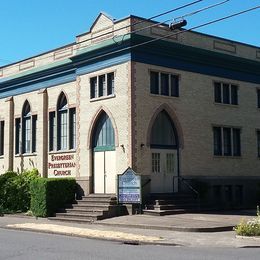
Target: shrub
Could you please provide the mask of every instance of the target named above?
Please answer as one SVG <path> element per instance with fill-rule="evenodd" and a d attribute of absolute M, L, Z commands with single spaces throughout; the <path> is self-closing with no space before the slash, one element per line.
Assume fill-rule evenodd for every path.
<path fill-rule="evenodd" d="M 34 215 L 40 217 L 46 217 L 51 216 L 60 208 L 64 207 L 67 203 L 72 203 L 75 198 L 76 183 L 75 179 L 71 178 L 53 179 L 39 178 L 32 181 L 30 186 L 31 196 L 31 210 Z"/>
<path fill-rule="evenodd" d="M 34 169 L 30 171 L 25 171 L 20 174 L 14 173 L 16 172 L 9 171 L 4 174 L 0 176 L 0 184 L 1 188 L 0 193 L 0 206 L 4 212 L 10 212 L 25 211 L 29 209 L 30 205 L 30 183 L 33 179 L 37 178 L 39 174 L 37 169 Z"/>
<path fill-rule="evenodd" d="M 0 217 L 4 215 L 3 213 L 4 211 L 1 205 L 0 206 Z"/>
<path fill-rule="evenodd" d="M 1 186 L 0 193 L 0 205 L 1 211 L 2 213 L 9 210 L 9 201 L 11 200 L 10 197 L 14 197 L 16 190 L 14 190 L 11 188 L 13 179 L 17 177 L 17 173 L 16 172 L 8 171 L 5 174 L 1 175 L 0 176 L 0 188 Z"/>
<path fill-rule="evenodd" d="M 235 232 L 239 235 L 244 236 L 260 236 L 260 216 L 259 207 L 257 207 L 257 217 L 256 217 L 252 219 L 247 221 L 243 220 L 234 228 Z"/>

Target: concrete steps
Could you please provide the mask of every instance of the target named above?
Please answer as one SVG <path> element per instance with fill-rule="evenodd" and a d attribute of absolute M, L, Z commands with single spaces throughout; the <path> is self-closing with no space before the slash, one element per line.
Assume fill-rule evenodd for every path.
<path fill-rule="evenodd" d="M 92 222 L 98 220 L 114 217 L 120 214 L 120 207 L 122 206 L 117 205 L 117 197 L 113 194 L 90 194 L 89 196 L 85 196 L 80 200 L 76 200 L 74 204 L 68 205 L 63 209 L 59 209 L 55 216 L 56 217 L 49 217 L 50 220 L 63 221 L 82 223 Z"/>
<path fill-rule="evenodd" d="M 160 216 L 169 215 L 180 214 L 190 212 L 198 212 L 200 207 L 198 206 L 200 206 L 196 198 L 195 198 L 189 194 L 177 193 L 179 194 L 172 193 L 170 194 L 152 194 L 149 199 L 145 206 L 143 213 L 147 215 L 156 215 Z"/>

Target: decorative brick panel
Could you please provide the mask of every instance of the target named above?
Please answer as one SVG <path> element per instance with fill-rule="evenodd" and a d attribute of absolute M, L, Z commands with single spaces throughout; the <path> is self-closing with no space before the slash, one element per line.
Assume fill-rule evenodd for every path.
<path fill-rule="evenodd" d="M 229 43 L 217 41 L 215 40 L 213 43 L 213 47 L 214 49 L 228 52 L 232 53 L 236 53 L 236 45 Z"/>
<path fill-rule="evenodd" d="M 33 60 L 28 60 L 30 61 L 23 62 L 19 64 L 19 69 L 20 71 L 23 70 L 29 69 L 34 67 L 35 65 L 35 61 Z"/>
<path fill-rule="evenodd" d="M 65 48 L 54 52 L 54 58 L 55 60 L 63 58 L 69 56 L 73 54 L 73 47 L 71 46 L 66 48 Z"/>

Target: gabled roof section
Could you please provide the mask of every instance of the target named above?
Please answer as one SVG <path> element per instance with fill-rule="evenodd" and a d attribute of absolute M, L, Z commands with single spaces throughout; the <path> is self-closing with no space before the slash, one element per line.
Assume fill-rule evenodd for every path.
<path fill-rule="evenodd" d="M 101 12 L 96 19 L 90 29 L 91 32 L 96 31 L 98 31 L 103 29 L 114 25 L 114 19 L 109 15 L 103 12 Z"/>

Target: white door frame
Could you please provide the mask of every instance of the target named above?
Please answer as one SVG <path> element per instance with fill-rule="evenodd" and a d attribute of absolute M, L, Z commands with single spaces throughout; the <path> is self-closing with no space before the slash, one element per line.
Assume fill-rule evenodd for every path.
<path fill-rule="evenodd" d="M 178 150 L 174 149 L 169 150 L 167 149 L 151 149 L 151 191 L 153 193 L 167 193 L 178 192 L 179 187 L 178 183 Z M 173 162 L 167 160 L 171 160 L 166 157 L 167 156 L 172 154 L 174 155 Z M 168 172 L 170 167 L 174 167 L 172 172 Z M 167 163 L 174 163 L 172 164 L 174 165 L 167 165 Z M 157 168 L 160 171 L 156 172 Z M 153 159 L 153 154 L 155 154 Z"/>
<path fill-rule="evenodd" d="M 116 151 L 114 150 L 112 151 L 93 151 L 93 189 L 94 193 L 105 193 L 103 194 L 110 193 L 116 193 Z M 100 157 L 98 161 L 95 161 L 99 158 L 97 157 Z M 110 163 L 109 165 L 108 163 L 108 159 Z"/>

